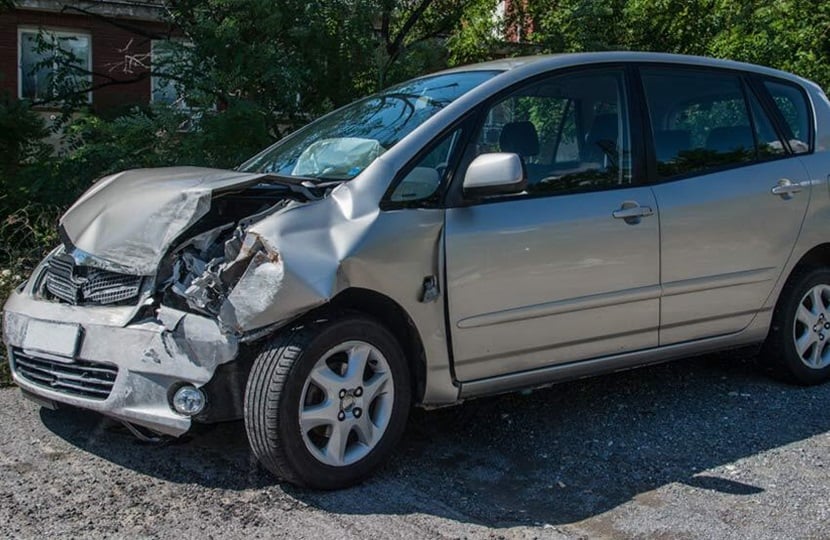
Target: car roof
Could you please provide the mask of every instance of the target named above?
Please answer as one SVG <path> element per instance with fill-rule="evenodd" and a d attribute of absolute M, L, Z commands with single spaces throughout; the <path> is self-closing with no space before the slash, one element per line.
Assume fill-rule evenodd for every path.
<path fill-rule="evenodd" d="M 707 57 L 653 52 L 627 51 L 604 51 L 602 52 L 570 53 L 517 57 L 501 59 L 451 68 L 440 72 L 440 74 L 474 71 L 510 71 L 520 69 L 529 73 L 535 71 L 542 72 L 554 69 L 589 64 L 619 62 L 663 63 L 679 65 L 710 67 L 741 70 L 790 80 L 795 82 L 813 84 L 812 82 L 791 73 L 753 64 Z"/>

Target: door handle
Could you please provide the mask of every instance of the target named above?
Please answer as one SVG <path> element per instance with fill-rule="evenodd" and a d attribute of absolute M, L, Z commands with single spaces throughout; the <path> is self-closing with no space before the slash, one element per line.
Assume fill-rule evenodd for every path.
<path fill-rule="evenodd" d="M 639 223 L 640 218 L 650 216 L 654 213 L 651 207 L 638 205 L 640 204 L 635 201 L 625 201 L 618 210 L 612 211 L 612 217 L 616 219 L 622 219 L 631 224 Z"/>
<path fill-rule="evenodd" d="M 793 195 L 802 191 L 803 187 L 799 182 L 793 182 L 787 179 L 780 179 L 776 185 L 771 188 L 771 193 L 782 197 L 783 198 L 789 198 Z"/>

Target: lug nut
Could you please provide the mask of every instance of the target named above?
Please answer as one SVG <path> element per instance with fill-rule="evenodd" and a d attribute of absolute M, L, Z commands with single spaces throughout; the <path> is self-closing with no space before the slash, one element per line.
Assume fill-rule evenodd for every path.
<path fill-rule="evenodd" d="M 341 389 L 339 393 L 339 396 L 341 399 L 345 397 L 347 393 L 345 389 Z"/>
<path fill-rule="evenodd" d="M 354 396 L 359 397 L 363 394 L 363 390 L 362 387 L 357 387 L 354 391 Z M 830 322 L 827 326 L 827 328 L 830 328 Z"/>
<path fill-rule="evenodd" d="M 362 411 L 360 408 L 355 408 L 354 407 L 353 412 L 355 418 L 360 418 Z"/>
<path fill-rule="evenodd" d="M 340 411 L 337 416 L 339 421 L 344 421 L 346 416 L 344 411 Z"/>
<path fill-rule="evenodd" d="M 825 335 L 822 333 L 819 334 L 819 338 L 822 342 L 825 338 Z"/>

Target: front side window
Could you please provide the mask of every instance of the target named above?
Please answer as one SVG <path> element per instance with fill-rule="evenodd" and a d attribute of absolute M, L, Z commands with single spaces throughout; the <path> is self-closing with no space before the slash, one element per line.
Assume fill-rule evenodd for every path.
<path fill-rule="evenodd" d="M 770 157 L 784 153 L 784 149 L 756 98 L 736 74 L 695 70 L 664 68 L 643 68 L 641 72 L 653 136 L 658 176 L 669 177 L 753 162 L 760 158 Z"/>
<path fill-rule="evenodd" d="M 355 177 L 379 156 L 392 147 L 425 121 L 460 96 L 499 73 L 495 71 L 472 71 L 438 75 L 414 80 L 395 86 L 336 111 L 316 121 L 256 156 L 241 166 L 239 170 L 309 178 L 319 180 L 349 180 Z"/>
<path fill-rule="evenodd" d="M 81 33 L 58 31 L 19 30 L 19 64 L 20 98 L 36 101 L 47 101 L 61 94 L 84 89 L 89 86 L 91 65 L 90 58 L 91 45 L 89 36 Z"/>
<path fill-rule="evenodd" d="M 563 193 L 607 189 L 631 184 L 630 138 L 623 70 L 605 69 L 594 71 L 556 75 L 521 88 L 490 107 L 474 144 L 476 155 L 492 152 L 508 152 L 517 154 L 522 159 L 527 177 L 529 194 Z"/>
<path fill-rule="evenodd" d="M 793 85 L 771 81 L 765 81 L 766 88 L 772 97 L 773 101 L 783 117 L 790 132 L 787 134 L 792 151 L 797 154 L 809 152 L 809 123 L 808 108 L 804 94 Z"/>
<path fill-rule="evenodd" d="M 389 200 L 395 202 L 410 202 L 423 201 L 432 197 L 437 193 L 445 179 L 451 158 L 458 144 L 462 132 L 460 127 L 442 138 L 417 163 L 404 177 L 392 192 Z"/>

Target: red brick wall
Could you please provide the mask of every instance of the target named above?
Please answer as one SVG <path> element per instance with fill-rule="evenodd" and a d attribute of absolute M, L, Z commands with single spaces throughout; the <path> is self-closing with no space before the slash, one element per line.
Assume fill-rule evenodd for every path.
<path fill-rule="evenodd" d="M 149 58 L 140 58 L 150 52 L 150 40 L 127 29 L 120 28 L 106 21 L 82 15 L 17 10 L 0 14 L 0 89 L 9 91 L 16 97 L 18 93 L 18 27 L 44 27 L 48 29 L 81 31 L 91 36 L 93 72 L 105 74 L 118 80 L 128 80 L 142 75 L 147 77 L 137 82 L 113 85 L 93 91 L 92 107 L 97 111 L 138 104 L 147 104 L 150 99 L 150 80 L 145 68 L 134 63 L 130 66 L 127 60 L 130 55 L 139 57 L 145 64 L 149 64 Z M 122 22 L 131 28 L 137 27 L 145 31 L 163 33 L 166 27 L 160 23 L 127 20 Z M 105 82 L 106 78 L 94 77 L 93 84 Z"/>

